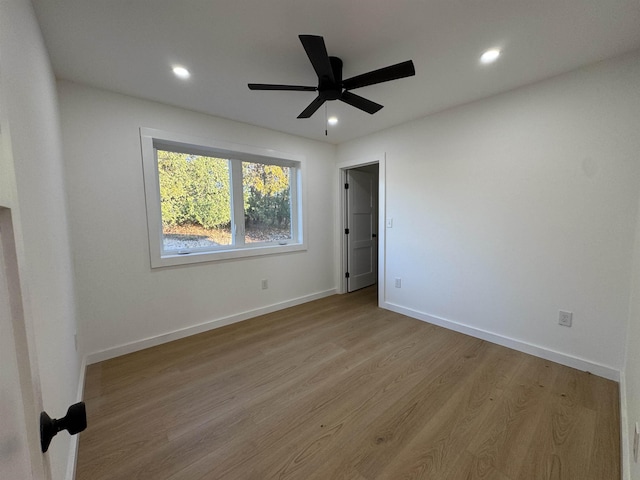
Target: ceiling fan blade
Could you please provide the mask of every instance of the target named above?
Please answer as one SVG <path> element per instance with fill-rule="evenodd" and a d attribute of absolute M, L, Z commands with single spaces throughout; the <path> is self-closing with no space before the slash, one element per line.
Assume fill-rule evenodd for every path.
<path fill-rule="evenodd" d="M 327 79 L 330 83 L 335 83 L 334 75 L 333 72 L 323 37 L 312 35 L 299 35 L 300 40 L 306 52 L 308 57 L 311 62 L 319 80 Z"/>
<path fill-rule="evenodd" d="M 319 96 L 296 118 L 302 119 L 300 118 L 310 118 L 324 103 L 326 101 Z"/>
<path fill-rule="evenodd" d="M 415 69 L 412 61 L 411 60 L 400 63 L 379 69 L 344 80 L 342 85 L 345 89 L 349 90 L 380 83 L 415 75 Z"/>
<path fill-rule="evenodd" d="M 316 91 L 318 87 L 304 86 L 289 85 L 271 84 L 263 84 L 249 83 L 248 86 L 250 90 L 266 90 L 289 91 Z"/>
<path fill-rule="evenodd" d="M 344 102 L 368 113 L 373 114 L 383 108 L 383 106 L 367 99 L 347 91 L 344 91 L 339 99 Z"/>

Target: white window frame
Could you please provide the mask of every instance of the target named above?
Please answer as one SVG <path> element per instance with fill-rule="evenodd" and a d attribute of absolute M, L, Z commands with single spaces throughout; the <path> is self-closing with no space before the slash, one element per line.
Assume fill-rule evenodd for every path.
<path fill-rule="evenodd" d="M 151 267 L 155 268 L 171 266 L 293 252 L 306 250 L 306 226 L 303 213 L 306 202 L 303 201 L 304 191 L 302 187 L 305 161 L 303 156 L 257 147 L 207 139 L 144 127 L 140 129 L 148 235 Z M 230 170 L 241 168 L 242 161 L 292 167 L 290 185 L 292 238 L 283 242 L 264 242 L 182 250 L 178 252 L 164 252 L 163 247 L 162 218 L 157 156 L 156 149 L 230 159 Z M 244 218 L 243 203 L 232 200 L 232 231 L 244 237 Z M 232 175 L 231 195 L 235 191 L 242 191 L 242 175 Z M 236 224 L 233 219 L 240 217 L 241 221 Z"/>

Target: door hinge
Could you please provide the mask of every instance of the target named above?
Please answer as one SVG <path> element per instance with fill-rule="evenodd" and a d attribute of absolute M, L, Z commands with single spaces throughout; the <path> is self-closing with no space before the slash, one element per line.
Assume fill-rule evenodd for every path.
<path fill-rule="evenodd" d="M 345 234 L 349 234 L 349 228 L 345 228 Z"/>
<path fill-rule="evenodd" d="M 347 189 L 349 189 L 349 183 L 345 183 L 345 184 L 344 188 Z"/>
<path fill-rule="evenodd" d="M 345 278 L 349 278 L 350 276 L 349 272 L 346 272 L 345 274 Z"/>

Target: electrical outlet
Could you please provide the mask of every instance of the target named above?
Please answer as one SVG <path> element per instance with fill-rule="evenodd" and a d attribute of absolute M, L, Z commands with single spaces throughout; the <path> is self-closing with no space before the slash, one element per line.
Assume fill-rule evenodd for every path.
<path fill-rule="evenodd" d="M 633 450 L 634 462 L 637 463 L 638 461 L 639 439 L 640 441 L 640 423 L 636 421 L 635 426 L 635 428 L 633 446 Z"/>
<path fill-rule="evenodd" d="M 266 279 L 262 279 L 261 282 L 261 287 L 263 290 L 268 289 L 268 280 Z"/>
<path fill-rule="evenodd" d="M 570 327 L 572 326 L 572 312 L 563 311 L 559 311 L 559 319 L 558 324 L 563 326 Z"/>
<path fill-rule="evenodd" d="M 401 288 L 401 284 L 402 282 L 401 278 L 395 278 L 395 288 Z"/>

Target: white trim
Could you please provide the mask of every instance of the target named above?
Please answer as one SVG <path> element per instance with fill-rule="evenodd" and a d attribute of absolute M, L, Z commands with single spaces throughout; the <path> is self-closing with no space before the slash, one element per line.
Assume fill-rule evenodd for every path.
<path fill-rule="evenodd" d="M 246 320 L 255 317 L 312 301 L 336 294 L 336 289 L 328 290 L 296 298 L 282 302 L 224 317 L 216 319 L 194 326 L 188 327 L 152 337 L 124 344 L 104 350 L 88 354 L 85 361 L 89 365 L 120 356 L 197 334 Z"/>
<path fill-rule="evenodd" d="M 79 439 L 80 435 L 71 436 L 69 452 L 67 465 L 66 480 L 75 480 Z M 76 402 L 80 402 L 83 401 L 85 380 L 86 374 L 87 361 L 85 355 L 82 359 L 79 371 L 78 386 L 76 397 Z"/>
<path fill-rule="evenodd" d="M 620 399 L 621 443 L 621 458 L 622 474 L 621 478 L 624 480 L 631 480 L 631 459 L 632 457 L 629 433 L 629 427 L 627 406 L 626 383 L 626 371 L 622 370 L 620 373 L 619 387 Z"/>
<path fill-rule="evenodd" d="M 201 252 L 193 251 L 187 254 L 166 255 L 159 257 L 151 257 L 151 268 L 159 268 L 213 261 L 218 261 L 245 258 L 273 254 L 285 254 L 295 252 L 308 250 L 305 244 L 294 243 L 290 245 L 276 245 L 272 244 L 266 245 L 263 244 L 255 248 L 251 247 L 239 248 L 231 250 L 222 250 Z"/>
<path fill-rule="evenodd" d="M 457 322 L 431 315 L 409 308 L 388 302 L 382 302 L 380 307 L 423 321 L 500 345 L 567 366 L 591 373 L 619 383 L 621 376 L 620 371 L 614 368 L 560 352 L 526 342 L 501 335 Z"/>
<path fill-rule="evenodd" d="M 344 185 L 347 181 L 347 172 L 348 168 L 338 168 L 338 211 L 336 215 L 336 219 L 338 223 L 337 230 L 338 244 L 338 266 L 337 270 L 338 276 L 337 283 L 339 292 L 342 294 L 347 293 L 348 289 L 347 281 L 345 277 L 345 272 L 347 268 L 347 257 L 346 253 L 348 248 L 347 241 L 343 232 L 346 227 L 348 220 L 345 214 L 346 210 L 346 197 Z"/>
<path fill-rule="evenodd" d="M 304 155 L 293 154 L 266 148 L 217 140 L 212 140 L 207 138 L 144 127 L 140 127 L 140 136 L 148 137 L 163 145 L 190 145 L 204 147 L 209 150 L 214 150 L 223 155 L 229 154 L 241 160 L 273 163 L 278 160 L 290 160 L 296 163 L 302 163 L 305 159 Z M 292 166 L 292 163 L 282 163 L 282 165 Z"/>
<path fill-rule="evenodd" d="M 386 222 L 386 153 L 381 153 L 371 158 L 345 161 L 337 164 L 338 188 L 338 200 L 336 204 L 337 240 L 338 249 L 336 261 L 338 276 L 337 282 L 338 292 L 342 294 L 347 292 L 347 286 L 344 274 L 346 243 L 343 236 L 345 217 L 345 204 L 344 185 L 346 177 L 346 170 L 378 163 L 378 277 L 377 282 L 379 307 L 385 298 L 386 234 L 385 226 Z"/>
<path fill-rule="evenodd" d="M 386 210 L 386 153 L 382 153 L 379 162 L 379 183 L 378 216 L 378 287 L 378 305 L 381 306 L 386 300 Z"/>

